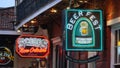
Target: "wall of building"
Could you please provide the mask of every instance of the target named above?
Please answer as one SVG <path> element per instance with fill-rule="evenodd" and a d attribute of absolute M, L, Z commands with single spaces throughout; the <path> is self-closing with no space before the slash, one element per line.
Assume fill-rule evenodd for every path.
<path fill-rule="evenodd" d="M 40 66 L 40 61 L 39 60 L 37 60 L 38 58 L 24 58 L 19 55 L 16 52 L 14 52 L 14 56 L 16 57 L 14 58 L 14 68 L 28 68 L 31 67 L 34 68 L 33 66 L 35 62 L 37 64 L 38 63 L 38 65 L 36 65 L 36 67 L 35 68 L 41 68 L 41 66 Z M 41 36 L 42 35 L 48 37 L 48 32 L 47 29 L 43 29 L 40 26 L 37 32 L 34 35 L 36 35 L 36 36 L 38 35 Z M 26 32 L 26 33 L 23 33 L 23 34 L 30 34 Z M 47 63 L 46 66 L 47 66 Z M 40 59 L 40 58 L 39 59 Z M 44 68 L 45 68 L 45 67 Z"/>
<path fill-rule="evenodd" d="M 110 68 L 110 41 L 111 37 L 110 35 L 111 31 L 110 27 L 106 27 L 106 24 L 105 26 L 104 42 L 105 46 L 104 44 L 104 48 L 103 52 L 98 52 L 99 56 L 100 54 L 100 58 L 96 63 L 96 68 Z M 57 21 L 51 21 L 45 25 L 47 25 L 47 26 L 49 38 L 51 39 L 55 37 L 63 37 L 63 32 L 62 27 L 63 29 L 62 22 L 62 17 L 57 18 Z M 114 0 L 108 0 L 108 4 L 109 3 L 107 7 L 106 8 L 106 12 L 105 10 L 106 16 L 105 14 L 106 20 L 105 19 L 104 22 L 105 24 L 107 19 L 108 20 L 110 20 L 111 19 L 119 16 L 119 13 L 116 13 L 116 11 L 120 12 L 120 10 L 116 10 L 120 8 L 120 7 L 116 6 L 113 5 L 115 4 L 119 4 L 119 1 L 117 0 L 112 1 Z M 69 54 L 73 55 L 71 56 L 77 59 L 81 59 L 79 60 L 83 59 L 87 59 L 88 57 L 88 52 L 72 52 Z M 87 64 L 81 64 L 70 62 L 69 63 L 70 64 L 69 67 L 73 68 L 73 66 L 76 68 L 87 68 Z M 49 57 L 47 58 L 49 58 L 48 63 L 49 68 L 50 68 L 54 67 L 52 63 L 53 55 L 52 57 L 53 52 L 52 54 L 53 49 L 52 48 L 53 44 L 51 47 L 51 52 Z M 67 64 L 63 66 L 66 66 L 68 64 L 66 61 L 62 63 L 66 63 Z M 22 64 L 23 61 L 21 59 L 20 63 Z M 31 63 L 26 64 L 28 65 Z M 40 32 L 36 33 L 39 34 L 39 33 Z M 62 56 L 65 57 L 65 55 Z M 41 33 L 43 33 L 42 31 Z M 26 61 L 25 63 L 27 63 Z M 106 3 L 107 5 L 107 2 Z"/>
<path fill-rule="evenodd" d="M 14 68 L 29 68 L 31 66 L 31 62 L 35 60 L 34 59 L 28 58 L 24 58 L 20 57 L 15 51 L 14 58 L 15 56 L 14 61 Z"/>
<path fill-rule="evenodd" d="M 110 36 L 111 32 L 111 26 L 116 23 L 119 23 L 120 12 L 119 8 L 120 9 L 119 5 L 120 1 L 118 0 L 106 0 L 106 3 L 108 3 L 106 6 L 106 12 L 105 13 L 106 17 L 105 15 L 107 23 L 105 23 L 109 25 L 106 27 L 106 44 L 105 42 L 106 46 L 106 49 L 105 47 L 106 52 L 106 56 L 107 56 L 106 60 L 107 62 L 106 63 L 107 67 L 105 68 L 110 68 L 111 60 L 112 59 L 111 56 L 112 58 L 111 53 L 112 53 L 111 50 L 111 46 L 114 46 L 112 45 L 111 44 L 112 40 L 111 42 L 111 34 Z M 115 19 L 115 20 L 114 21 L 114 19 Z M 116 19 L 117 19 L 117 20 L 116 21 Z M 112 20 L 112 21 L 111 22 L 111 20 Z"/>
<path fill-rule="evenodd" d="M 0 30 L 14 30 L 14 24 L 15 18 L 14 11 L 14 7 L 11 7 L 7 8 L 0 8 Z"/>
<path fill-rule="evenodd" d="M 109 20 L 116 18 L 120 16 L 120 12 L 119 14 L 120 10 L 118 9 L 120 9 L 119 5 L 120 1 L 118 0 L 106 0 L 106 6 L 107 4 L 106 9 L 106 13 L 105 11 L 106 15 L 108 21 Z"/>
<path fill-rule="evenodd" d="M 110 49 L 111 45 L 111 42 L 110 44 L 111 40 L 111 28 L 110 27 L 106 27 L 105 33 L 104 36 L 105 34 L 104 39 L 104 48 L 103 52 L 99 52 L 100 58 L 97 62 L 97 64 L 96 68 L 110 68 L 110 54 L 111 50 L 110 52 L 111 47 Z"/>

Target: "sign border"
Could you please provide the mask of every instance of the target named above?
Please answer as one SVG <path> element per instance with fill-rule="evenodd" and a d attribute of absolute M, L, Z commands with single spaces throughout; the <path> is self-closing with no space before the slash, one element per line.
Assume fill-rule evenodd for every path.
<path fill-rule="evenodd" d="M 40 36 L 25 34 L 27 35 L 22 35 L 17 38 L 16 41 L 16 51 L 21 57 L 28 58 L 44 58 L 49 54 L 50 48 L 50 42 L 47 38 L 46 36 Z M 47 53 L 43 56 L 25 56 L 21 55 L 18 51 L 18 43 L 17 43 L 19 38 L 24 37 L 24 36 L 31 37 L 40 37 L 45 39 L 48 40 L 48 49 Z"/>
<path fill-rule="evenodd" d="M 85 10 L 81 9 L 83 10 L 79 9 L 67 9 L 69 10 L 65 10 L 65 34 L 66 32 L 65 37 L 65 50 L 68 51 L 102 51 L 103 49 L 103 40 L 102 42 L 103 38 L 103 34 L 104 32 L 103 25 L 104 27 L 103 19 L 101 18 L 103 18 L 102 14 L 102 10 Z M 69 44 L 68 46 L 68 41 L 67 36 L 68 38 L 67 34 L 68 35 L 67 31 L 67 27 L 66 27 L 68 20 L 67 15 L 68 17 L 68 12 L 71 11 L 83 11 L 87 12 L 85 11 L 94 12 L 99 12 L 100 14 L 99 13 L 100 17 L 100 24 L 101 28 L 100 33 L 100 39 L 101 37 L 100 42 L 101 44 L 99 48 L 93 49 L 91 49 L 89 48 L 90 49 L 86 48 L 87 49 L 83 48 L 85 49 L 80 48 L 76 49 L 72 48 L 68 48 Z"/>

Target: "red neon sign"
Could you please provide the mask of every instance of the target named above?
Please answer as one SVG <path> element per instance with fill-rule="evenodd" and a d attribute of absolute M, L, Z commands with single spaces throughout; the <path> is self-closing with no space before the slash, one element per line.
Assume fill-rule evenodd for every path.
<path fill-rule="evenodd" d="M 21 35 L 21 37 L 20 35 L 16 41 L 16 52 L 22 57 L 27 57 L 38 58 L 42 58 L 46 57 L 49 53 L 50 43 L 48 39 L 44 36 L 40 36 L 30 35 Z"/>

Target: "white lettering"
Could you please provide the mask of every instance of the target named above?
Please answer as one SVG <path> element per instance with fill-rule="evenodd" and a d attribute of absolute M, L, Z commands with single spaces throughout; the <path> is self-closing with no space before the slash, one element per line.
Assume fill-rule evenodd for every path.
<path fill-rule="evenodd" d="M 94 27 L 95 26 L 99 23 L 98 20 L 94 20 L 93 23 Z"/>
<path fill-rule="evenodd" d="M 93 22 L 96 17 L 93 15 L 91 17 L 90 15 L 90 20 Z"/>
<path fill-rule="evenodd" d="M 67 29 L 72 30 L 73 30 L 74 25 L 78 19 L 82 16 L 88 16 L 85 18 L 89 18 L 89 19 L 95 28 L 95 29 L 99 29 L 101 27 L 96 25 L 99 25 L 99 21 L 96 19 L 95 15 L 92 15 L 92 12 L 88 12 L 84 13 L 81 11 L 79 11 L 73 14 L 73 15 L 69 20 L 69 22 L 66 26 Z"/>
<path fill-rule="evenodd" d="M 73 29 L 73 25 L 71 24 L 67 24 L 67 29 L 72 30 Z"/>
<path fill-rule="evenodd" d="M 34 38 L 19 38 L 18 42 L 18 46 L 20 49 L 20 47 L 33 46 L 42 48 L 46 48 L 47 50 L 48 42 L 46 39 Z"/>
<path fill-rule="evenodd" d="M 87 12 L 86 15 L 87 16 L 91 15 L 92 13 L 91 12 Z"/>
<path fill-rule="evenodd" d="M 2 56 L 6 57 L 10 57 L 11 55 L 11 54 L 5 51 L 1 52 L 0 53 L 0 58 Z"/>
<path fill-rule="evenodd" d="M 95 28 L 96 29 L 101 29 L 101 26 L 100 25 Z"/>
<path fill-rule="evenodd" d="M 83 44 L 91 44 L 92 42 L 92 38 L 81 38 L 77 37 L 76 39 L 76 43 Z"/>
<path fill-rule="evenodd" d="M 73 16 L 74 19 L 78 19 L 80 17 L 75 13 Z"/>
<path fill-rule="evenodd" d="M 70 23 L 74 24 L 75 22 L 75 21 L 72 17 L 70 20 Z"/>
<path fill-rule="evenodd" d="M 83 16 L 83 12 L 81 11 L 79 12 L 78 13 L 79 16 Z"/>
<path fill-rule="evenodd" d="M 11 55 L 6 52 L 5 51 L 3 56 L 7 57 L 11 57 L 9 56 Z"/>

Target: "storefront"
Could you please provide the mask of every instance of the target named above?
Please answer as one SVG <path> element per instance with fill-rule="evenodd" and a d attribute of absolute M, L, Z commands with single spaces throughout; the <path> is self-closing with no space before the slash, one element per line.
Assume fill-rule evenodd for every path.
<path fill-rule="evenodd" d="M 100 46 L 100 49 L 99 48 L 97 52 L 88 52 L 87 49 L 83 48 L 87 51 L 81 51 L 83 50 L 81 47 L 80 51 L 76 52 L 68 52 L 67 54 L 72 56 L 74 58 L 80 60 L 82 59 L 83 60 L 90 58 L 92 56 L 96 55 L 96 54 L 100 56 L 100 59 L 95 62 L 97 63 L 92 62 L 87 64 L 88 63 L 83 64 L 75 63 L 65 59 L 67 58 L 65 57 L 66 53 L 65 49 L 63 47 L 63 38 L 66 36 L 63 36 L 62 32 L 62 28 L 64 28 L 62 24 L 62 13 L 60 12 L 57 17 L 57 15 L 57 13 L 49 13 L 49 9 L 47 12 L 40 15 L 35 13 L 31 13 L 34 15 L 30 15 L 30 17 L 24 19 L 19 21 L 23 23 L 17 23 L 20 25 L 17 25 L 16 29 L 17 29 L 24 24 L 28 22 L 32 22 L 32 20 L 37 20 L 32 18 L 38 18 L 36 17 L 37 15 L 39 20 L 40 19 L 43 17 L 47 19 L 42 19 L 42 24 L 39 23 L 39 27 L 38 32 L 37 32 L 33 35 L 44 35 L 48 37 L 51 43 L 50 49 L 50 53 L 47 59 L 46 67 L 51 68 L 87 68 L 94 68 L 92 67 L 101 68 L 119 68 L 119 44 L 120 46 L 119 39 L 120 28 L 119 24 L 120 20 L 119 16 L 114 16 L 113 18 L 107 19 L 108 17 L 113 15 L 117 12 L 113 13 L 112 10 L 114 7 L 113 6 L 113 2 L 110 0 L 105 1 L 103 5 L 103 1 L 101 0 L 98 2 L 94 0 L 94 3 L 92 0 L 90 3 L 86 1 L 84 4 L 82 0 L 81 2 L 82 2 L 80 7 L 74 9 L 84 8 L 87 9 L 103 9 L 103 20 L 102 24 L 104 24 L 104 30 L 101 31 L 105 31 L 103 35 L 104 35 L 104 39 L 100 39 L 101 37 L 96 36 L 98 41 L 101 40 L 103 41 L 104 40 L 103 45 L 104 43 L 103 50 Z M 40 60 L 33 58 L 22 58 L 16 54 L 16 57 L 18 57 L 14 59 L 17 60 L 13 63 L 16 64 L 13 66 L 18 68 L 25 67 L 29 67 L 30 65 L 34 65 L 34 62 L 39 68 L 41 64 L 35 63 L 39 61 L 40 63 Z M 74 14 L 72 19 L 68 26 L 68 29 L 71 30 L 74 24 L 74 17 L 75 19 L 77 18 L 76 14 Z M 80 42 L 84 40 L 80 38 L 77 38 L 78 42 L 77 43 L 87 44 L 85 43 L 87 42 Z M 94 28 L 99 28 L 99 25 L 96 20 L 96 21 L 93 22 L 93 26 L 98 25 Z M 68 3 L 67 1 L 67 3 L 63 3 L 56 7 L 63 10 L 63 8 L 59 7 L 64 4 L 64 5 Z M 83 45 L 77 45 L 73 46 L 76 50 L 80 50 L 75 47 L 81 46 L 85 46 Z M 103 6 L 109 2 L 110 2 L 109 5 L 107 5 L 108 8 L 106 9 L 106 5 L 104 8 Z M 90 45 L 86 48 L 93 47 L 95 45 Z M 78 6 L 79 4 L 77 5 L 72 3 L 73 6 Z M 69 43 L 74 41 L 70 41 L 66 44 L 70 44 L 72 43 Z M 83 32 L 83 36 L 86 31 L 85 29 Z M 87 38 L 87 41 L 91 41 L 92 40 Z M 34 5 L 35 6 L 29 6 L 30 9 L 30 7 L 32 8 L 36 6 Z M 22 64 L 27 64 L 26 66 L 22 66 Z M 67 34 L 66 35 L 68 38 L 71 39 Z M 95 47 L 99 47 L 96 43 Z M 86 19 L 85 19 L 86 17 L 82 19 L 89 21 Z M 101 42 L 97 43 L 100 44 L 102 44 L 102 42 Z M 62 6 L 65 8 L 68 6 Z M 72 47 L 72 44 L 70 47 L 68 46 L 69 48 Z M 89 23 L 87 26 L 89 25 L 92 26 Z M 76 28 L 78 28 L 78 27 L 76 24 Z M 81 21 L 81 19 L 77 21 Z M 75 36 L 78 34 L 74 34 Z M 96 19 L 94 19 L 91 21 L 95 20 Z M 86 25 L 86 22 L 82 22 L 85 23 Z M 32 0 L 31 0 L 31 4 L 32 2 Z M 35 1 L 40 1 L 38 0 L 37 0 Z M 116 0 L 115 0 L 116 2 L 118 1 Z M 26 9 L 25 13 L 27 11 Z M 109 13 L 106 12 L 109 11 Z M 39 22 L 39 21 L 40 20 L 36 21 Z M 47 22 L 47 23 L 45 22 L 46 20 Z M 70 23 L 71 23 L 73 24 L 71 25 Z M 95 18 L 94 16 L 92 17 Z M 103 52 L 98 52 L 101 51 Z M 48 0 L 44 0 L 46 1 Z M 91 4 L 92 2 L 92 6 Z M 107 27 L 106 25 L 107 23 Z M 84 29 L 83 27 L 82 29 Z M 92 29 L 94 29 L 93 27 Z M 76 29 L 78 30 L 80 29 Z M 70 34 L 69 32 L 68 34 Z M 94 33 L 90 33 L 92 34 Z M 93 36 L 95 35 L 91 35 Z M 89 50 L 91 50 L 90 48 Z M 109 8 L 111 9 L 108 9 Z M 28 14 L 29 16 L 29 13 Z M 117 17 L 119 18 L 116 18 Z M 63 32 L 64 33 L 64 30 Z"/>
<path fill-rule="evenodd" d="M 60 61 L 62 56 L 60 58 L 60 54 L 63 54 L 59 51 L 61 50 L 60 47 L 62 48 L 60 43 L 62 43 L 58 40 L 59 41 L 55 42 L 57 40 L 52 41 L 54 40 L 50 37 L 49 33 L 51 29 L 51 26 L 50 29 L 48 25 L 51 25 L 49 24 L 44 23 L 46 22 L 39 23 L 41 22 L 39 17 L 43 15 L 39 15 L 41 14 L 47 10 L 61 1 L 61 0 L 35 0 L 36 1 L 32 0 L 16 0 L 16 4 L 17 18 L 16 30 L 19 30 L 19 28 L 22 32 L 22 34 L 31 34 L 35 36 L 45 36 L 49 39 L 50 43 L 50 46 L 49 53 L 45 58 L 39 57 L 21 57 L 19 53 L 19 56 L 15 51 L 15 58 L 16 56 L 14 63 L 14 67 L 17 68 L 23 68 L 21 67 L 29 68 L 27 67 L 36 68 L 58 68 L 63 65 L 59 65 L 62 63 L 58 61 Z M 36 28 L 38 29 L 34 29 L 34 27 Z M 27 23 L 29 24 L 26 24 Z M 26 65 L 23 65 L 24 64 Z"/>
<path fill-rule="evenodd" d="M 120 17 L 117 18 L 113 19 L 112 18 L 109 22 L 108 20 L 108 26 L 112 27 L 111 28 L 111 47 L 110 45 L 111 49 L 111 66 L 110 64 L 111 68 L 119 68 L 120 67 L 120 63 L 119 65 L 120 61 L 119 58 L 120 60 L 120 54 L 119 56 L 120 52 L 119 54 L 120 50 L 119 52 L 120 40 L 120 26 L 119 21 L 120 23 Z"/>

